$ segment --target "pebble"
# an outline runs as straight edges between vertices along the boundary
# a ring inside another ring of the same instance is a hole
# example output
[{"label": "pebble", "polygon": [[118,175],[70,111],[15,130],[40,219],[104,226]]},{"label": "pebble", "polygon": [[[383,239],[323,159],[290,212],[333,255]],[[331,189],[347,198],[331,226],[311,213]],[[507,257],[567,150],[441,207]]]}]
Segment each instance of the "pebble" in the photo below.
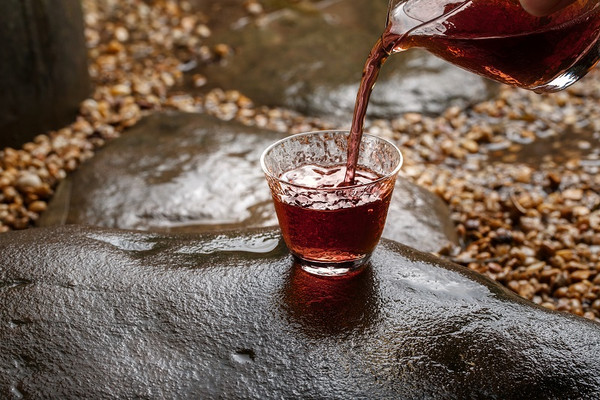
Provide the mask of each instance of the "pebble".
[{"label": "pebble", "polygon": [[18,190],[22,192],[32,192],[40,189],[43,185],[42,179],[36,174],[28,171],[24,171],[19,174],[16,180],[15,185]]},{"label": "pebble", "polygon": [[264,11],[263,7],[258,1],[254,0],[249,0],[244,3],[244,5],[246,10],[249,14],[256,15],[262,14]]},{"label": "pebble", "polygon": [[[503,86],[495,98],[475,105],[469,109],[453,106],[437,117],[408,112],[391,120],[366,121],[366,130],[393,140],[403,149],[405,160],[401,175],[437,194],[449,205],[462,245],[443,252],[445,257],[498,281],[518,294],[546,308],[569,312],[600,321],[600,177],[588,167],[599,163],[597,159],[582,160],[580,154],[570,155],[557,151],[534,165],[521,162],[518,154],[529,143],[586,126],[596,131],[600,130],[600,73],[592,71],[583,82],[559,93],[543,96]],[[192,112],[206,112],[220,118],[291,133],[340,127],[337,122],[307,117],[289,110],[259,106],[239,91],[210,90],[203,94],[190,94],[180,89],[188,66],[225,61],[234,51],[226,42],[210,47],[206,41],[212,34],[207,16],[194,10],[189,1],[82,0],[85,12],[85,34],[90,52],[90,74],[96,85],[93,94],[81,104],[78,118],[70,127],[38,136],[20,149],[0,149],[0,232],[31,227],[40,213],[44,212],[57,184],[108,141],[115,139],[147,113],[169,109]],[[248,0],[238,4],[247,14],[258,16],[268,12],[267,4],[258,0]],[[192,72],[191,81],[194,87],[205,87],[211,78]],[[594,146],[591,138],[574,143],[580,152],[591,151]]]},{"label": "pebble", "polygon": [[47,203],[43,201],[37,200],[33,202],[28,206],[29,211],[31,211],[35,213],[40,213],[46,210],[47,207]]},{"label": "pebble", "polygon": [[208,81],[206,77],[204,75],[200,74],[197,74],[193,75],[193,80],[194,86],[198,88],[206,85]]},{"label": "pebble", "polygon": [[121,42],[124,42],[128,40],[129,38],[129,33],[126,28],[122,27],[117,27],[115,30],[114,34],[116,39]]}]

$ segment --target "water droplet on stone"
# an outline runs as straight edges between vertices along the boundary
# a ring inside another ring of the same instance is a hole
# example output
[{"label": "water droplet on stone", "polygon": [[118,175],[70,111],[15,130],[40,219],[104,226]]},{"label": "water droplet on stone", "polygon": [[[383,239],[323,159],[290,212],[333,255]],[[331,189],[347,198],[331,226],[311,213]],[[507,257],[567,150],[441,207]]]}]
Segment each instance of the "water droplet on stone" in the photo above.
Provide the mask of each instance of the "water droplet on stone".
[{"label": "water droplet on stone", "polygon": [[23,394],[16,388],[17,387],[11,386],[10,391],[14,398],[17,399],[22,399],[24,398]]}]

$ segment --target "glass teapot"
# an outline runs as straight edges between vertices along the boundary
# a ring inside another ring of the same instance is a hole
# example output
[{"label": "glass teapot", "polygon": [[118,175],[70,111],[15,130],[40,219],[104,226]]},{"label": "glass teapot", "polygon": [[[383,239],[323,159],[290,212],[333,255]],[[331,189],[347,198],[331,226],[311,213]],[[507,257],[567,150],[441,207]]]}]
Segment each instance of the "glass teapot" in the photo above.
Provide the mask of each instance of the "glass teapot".
[{"label": "glass teapot", "polygon": [[600,2],[596,0],[576,0],[567,7],[548,16],[538,17],[526,12],[517,0],[391,0],[389,4],[386,30],[382,36],[382,43],[387,52],[391,53],[416,47],[423,48],[449,62],[496,81],[540,92],[560,91],[583,77],[600,59]]}]

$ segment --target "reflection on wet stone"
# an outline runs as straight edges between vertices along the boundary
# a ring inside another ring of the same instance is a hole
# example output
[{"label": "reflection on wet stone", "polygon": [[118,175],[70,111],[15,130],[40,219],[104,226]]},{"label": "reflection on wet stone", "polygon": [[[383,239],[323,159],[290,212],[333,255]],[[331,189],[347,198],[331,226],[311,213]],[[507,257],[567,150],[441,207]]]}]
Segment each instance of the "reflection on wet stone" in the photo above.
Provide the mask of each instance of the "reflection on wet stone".
[{"label": "reflection on wet stone", "polygon": [[367,264],[359,274],[351,277],[329,278],[316,277],[305,272],[297,261],[293,261],[282,294],[282,307],[289,316],[292,326],[298,326],[303,333],[316,339],[350,335],[354,333],[363,332],[378,319],[377,291],[372,264]]}]

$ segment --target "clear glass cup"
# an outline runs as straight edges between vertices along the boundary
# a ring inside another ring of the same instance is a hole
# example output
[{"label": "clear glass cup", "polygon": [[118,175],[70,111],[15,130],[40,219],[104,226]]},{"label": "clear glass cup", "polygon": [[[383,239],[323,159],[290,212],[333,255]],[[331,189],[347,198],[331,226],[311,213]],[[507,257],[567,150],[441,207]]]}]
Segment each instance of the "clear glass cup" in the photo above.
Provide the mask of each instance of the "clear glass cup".
[{"label": "clear glass cup", "polygon": [[[321,187],[321,178],[339,177],[336,183],[343,181],[347,156],[348,131],[318,131],[290,136],[273,144],[264,151],[261,158],[261,164],[270,188],[283,238],[291,253],[298,258],[304,270],[310,273],[323,276],[340,276],[359,270],[368,259],[380,239],[397,175],[403,160],[400,150],[389,141],[375,136],[364,135],[360,145],[357,176],[367,177],[352,185]],[[322,171],[315,175],[318,179],[296,180],[298,173],[289,172],[306,169]]]}]

